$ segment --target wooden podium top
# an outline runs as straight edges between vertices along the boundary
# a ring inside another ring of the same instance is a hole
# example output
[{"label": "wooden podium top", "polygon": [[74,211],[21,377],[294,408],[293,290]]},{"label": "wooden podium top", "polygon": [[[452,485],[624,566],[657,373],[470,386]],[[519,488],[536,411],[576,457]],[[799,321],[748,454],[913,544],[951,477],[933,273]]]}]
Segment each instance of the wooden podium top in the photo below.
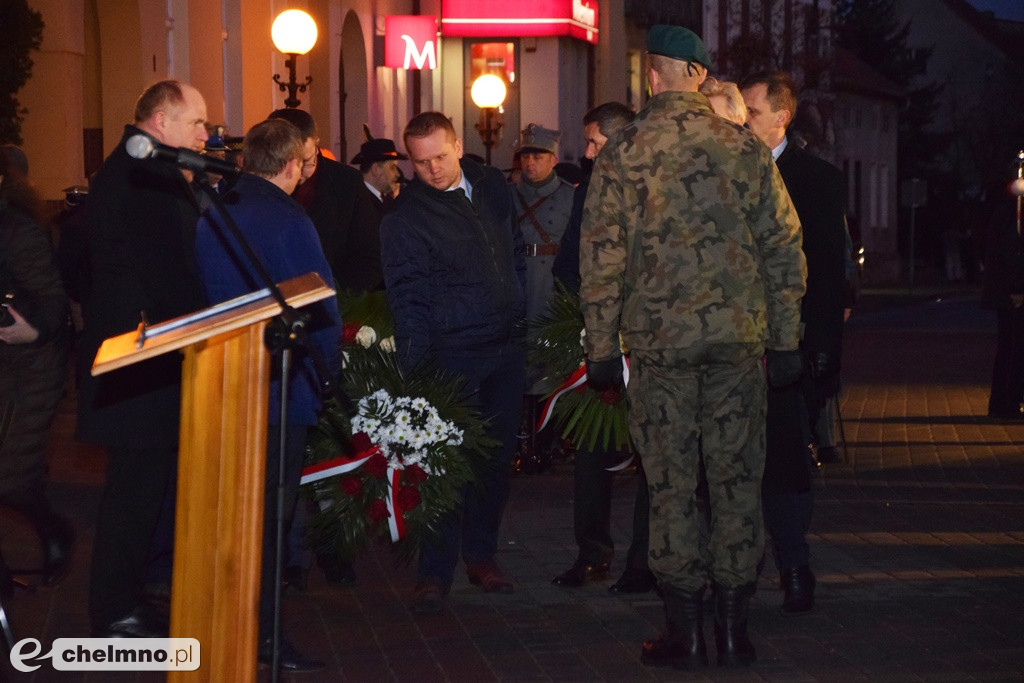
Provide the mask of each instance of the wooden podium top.
[{"label": "wooden podium top", "polygon": [[[215,336],[254,324],[273,317],[281,312],[281,308],[266,288],[213,306],[194,313],[147,327],[140,341],[140,329],[105,339],[97,354],[90,373],[95,376],[182,348]],[[309,273],[278,284],[287,304],[297,308],[331,297],[336,293],[316,273]]]}]

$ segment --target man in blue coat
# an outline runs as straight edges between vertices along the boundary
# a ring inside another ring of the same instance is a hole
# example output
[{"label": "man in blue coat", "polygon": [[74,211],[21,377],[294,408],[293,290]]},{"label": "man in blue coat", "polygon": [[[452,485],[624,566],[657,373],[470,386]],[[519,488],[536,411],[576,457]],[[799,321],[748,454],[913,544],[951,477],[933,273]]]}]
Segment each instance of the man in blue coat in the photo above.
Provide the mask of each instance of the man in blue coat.
[{"label": "man in blue coat", "polygon": [[424,112],[411,119],[404,132],[404,143],[417,177],[404,189],[381,224],[382,262],[390,306],[395,320],[395,340],[400,363],[407,370],[432,364],[465,377],[465,397],[489,420],[488,435],[501,443],[492,460],[479,469],[480,487],[466,486],[461,507],[444,525],[438,541],[421,545],[414,611],[436,612],[449,589],[461,550],[470,581],[488,592],[512,592],[513,585],[496,564],[497,535],[507,494],[525,381],[525,247],[518,225],[511,190],[499,170],[462,158],[463,147],[450,120],[440,112]]},{"label": "man in blue coat", "polygon": [[[333,281],[315,229],[302,207],[289,196],[302,176],[302,136],[297,128],[284,120],[269,120],[252,127],[243,144],[243,173],[225,199],[225,206],[271,278],[277,283],[314,271],[329,283]],[[335,375],[340,369],[341,320],[333,299],[314,304],[309,311],[313,316],[308,328],[312,349],[298,348],[288,386],[284,492],[285,529],[290,523],[296,504],[307,432],[316,422],[321,403],[316,372],[309,354],[319,353]],[[212,208],[198,222],[196,237],[196,250],[201,278],[210,302],[219,303],[265,287],[254,268],[224,224],[224,219]],[[270,661],[273,610],[273,573],[276,496],[278,485],[278,447],[281,427],[279,411],[282,383],[279,366],[272,369],[267,455],[259,631],[259,661]],[[322,670],[324,663],[305,660],[286,642],[282,648],[281,668],[293,671]]]}]

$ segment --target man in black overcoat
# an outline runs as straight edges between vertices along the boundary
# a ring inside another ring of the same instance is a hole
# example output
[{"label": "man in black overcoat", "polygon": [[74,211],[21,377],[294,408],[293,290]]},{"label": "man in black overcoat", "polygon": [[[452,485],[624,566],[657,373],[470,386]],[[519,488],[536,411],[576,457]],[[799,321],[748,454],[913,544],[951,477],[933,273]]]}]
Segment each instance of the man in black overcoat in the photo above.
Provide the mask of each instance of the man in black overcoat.
[{"label": "man in black overcoat", "polygon": [[384,289],[384,278],[381,263],[380,224],[389,206],[396,196],[402,174],[398,166],[398,160],[407,160],[407,156],[397,151],[394,141],[386,138],[373,138],[362,144],[359,153],[352,158],[351,164],[358,166],[364,182],[357,200],[350,238],[350,256],[353,266],[345,286],[355,291],[371,291]]},{"label": "man in black overcoat", "polygon": [[107,473],[97,521],[88,609],[94,636],[167,637],[166,615],[161,615],[141,598],[147,558],[164,497],[176,470],[180,411],[181,356],[171,353],[98,377],[91,377],[89,370],[100,344],[106,338],[136,329],[143,318],[153,324],[203,308],[205,301],[196,266],[193,243],[199,210],[190,182],[191,174],[154,159],[135,160],[126,152],[125,143],[133,135],[145,135],[164,145],[202,150],[206,138],[206,104],[201,94],[189,84],[171,80],[158,82],[142,93],[135,108],[135,124],[125,126],[124,136],[100,168],[93,183],[87,217],[91,289],[83,308],[85,324],[78,362],[80,392],[78,437],[108,447]]},{"label": "man in black overcoat", "polygon": [[769,386],[766,437],[766,462],[762,490],[765,518],[785,593],[782,609],[784,614],[801,614],[813,610],[815,578],[809,567],[809,549],[806,538],[812,512],[811,462],[808,453],[811,426],[816,420],[820,401],[837,393],[844,313],[845,179],[841,171],[788,139],[785,132],[796,111],[797,90],[788,74],[777,72],[753,75],[740,85],[748,111],[748,126],[771,150],[802,224],[803,249],[807,264],[807,289],[801,305],[802,338],[800,344],[805,360],[804,374],[796,384],[786,387]]},{"label": "man in black overcoat", "polygon": [[[286,120],[299,128],[304,140],[304,160],[301,183],[292,195],[303,207],[313,222],[338,289],[355,289],[367,291],[377,288],[382,279],[379,262],[379,247],[371,264],[354,248],[353,227],[356,215],[365,211],[362,175],[355,169],[325,156],[319,145],[319,135],[315,121],[309,113],[299,109],[278,109],[267,118]],[[374,286],[365,286],[371,279]]]}]

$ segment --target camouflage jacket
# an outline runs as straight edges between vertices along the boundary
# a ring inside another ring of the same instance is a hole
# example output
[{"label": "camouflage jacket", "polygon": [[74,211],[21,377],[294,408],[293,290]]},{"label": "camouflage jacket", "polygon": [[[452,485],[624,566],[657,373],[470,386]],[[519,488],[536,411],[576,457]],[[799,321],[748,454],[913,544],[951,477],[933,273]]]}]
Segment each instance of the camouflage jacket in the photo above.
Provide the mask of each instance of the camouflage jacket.
[{"label": "camouflage jacket", "polygon": [[806,269],[798,218],[769,150],[749,131],[714,115],[705,97],[697,93],[665,92],[654,96],[636,118],[608,143],[597,158],[585,204],[581,240],[581,306],[586,326],[585,348],[591,360],[603,360],[618,354],[620,330],[628,348],[646,350],[696,347],[713,344],[758,343],[779,351],[798,348],[801,298],[805,290]]}]

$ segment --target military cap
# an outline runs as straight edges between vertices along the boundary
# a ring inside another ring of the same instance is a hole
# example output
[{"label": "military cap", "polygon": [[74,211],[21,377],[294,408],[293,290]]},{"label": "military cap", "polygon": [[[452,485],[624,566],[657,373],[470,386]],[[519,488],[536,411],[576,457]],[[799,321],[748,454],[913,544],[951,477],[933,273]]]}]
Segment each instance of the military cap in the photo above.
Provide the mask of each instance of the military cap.
[{"label": "military cap", "polygon": [[700,37],[692,31],[682,26],[659,24],[651,27],[647,35],[647,49],[648,53],[700,64],[710,70],[712,66],[712,61]]},{"label": "military cap", "polygon": [[62,190],[65,195],[65,200],[68,206],[77,206],[82,203],[87,199],[89,192],[88,186],[73,185]]},{"label": "military cap", "polygon": [[361,145],[359,153],[354,156],[350,163],[356,165],[364,163],[371,163],[380,161],[399,160],[404,160],[408,158],[407,156],[398,152],[393,140],[382,138],[375,138],[365,142]]},{"label": "military cap", "polygon": [[217,125],[210,133],[205,143],[204,150],[208,152],[217,151],[227,151],[228,148],[225,141],[226,133],[225,127]]},{"label": "military cap", "polygon": [[536,124],[530,123],[526,128],[521,131],[520,140],[518,148],[518,152],[536,151],[549,152],[557,156],[559,147],[560,131],[545,128]]}]

